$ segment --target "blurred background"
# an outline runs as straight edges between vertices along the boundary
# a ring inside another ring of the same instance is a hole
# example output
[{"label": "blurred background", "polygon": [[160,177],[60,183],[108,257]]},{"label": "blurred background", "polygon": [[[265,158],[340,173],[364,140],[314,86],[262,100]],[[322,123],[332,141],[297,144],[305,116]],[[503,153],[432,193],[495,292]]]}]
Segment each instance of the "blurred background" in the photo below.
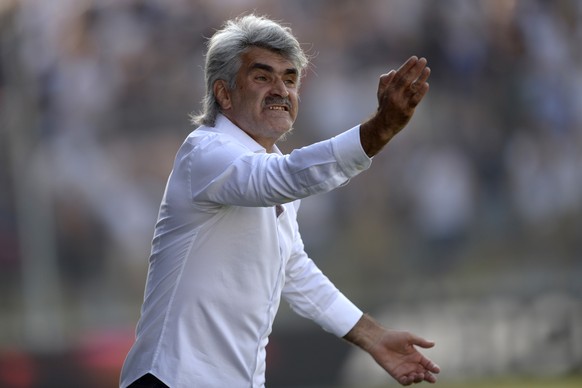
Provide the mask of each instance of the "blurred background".
[{"label": "blurred background", "polygon": [[[252,10],[288,24],[313,59],[301,87],[301,109],[294,133],[280,146],[285,152],[327,138],[360,123],[374,112],[378,77],[414,55],[426,57],[432,70],[430,91],[407,128],[374,160],[372,168],[336,192],[304,200],[300,214],[303,238],[313,259],[348,297],[390,327],[414,331],[437,342],[437,348],[425,352],[443,368],[440,386],[511,387],[582,387],[582,95],[582,1],[570,0],[293,0],[0,0],[0,387],[114,387],[138,319],[154,222],[175,152],[190,131],[189,114],[198,111],[204,91],[202,66],[206,40],[227,19]],[[281,307],[269,345],[267,381],[270,387],[374,387],[394,384],[368,356]]]}]

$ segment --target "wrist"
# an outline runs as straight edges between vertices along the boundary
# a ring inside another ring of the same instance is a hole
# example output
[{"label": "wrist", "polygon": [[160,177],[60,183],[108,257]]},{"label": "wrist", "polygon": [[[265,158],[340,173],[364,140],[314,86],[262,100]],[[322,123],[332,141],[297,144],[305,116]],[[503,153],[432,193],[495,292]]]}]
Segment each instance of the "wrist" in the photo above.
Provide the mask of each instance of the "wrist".
[{"label": "wrist", "polygon": [[362,146],[367,155],[371,157],[378,153],[394,136],[395,132],[389,129],[389,125],[385,121],[380,115],[376,115],[360,125],[360,138]]},{"label": "wrist", "polygon": [[348,341],[368,352],[379,342],[385,333],[385,329],[380,324],[367,314],[364,314],[352,329],[343,337]]}]

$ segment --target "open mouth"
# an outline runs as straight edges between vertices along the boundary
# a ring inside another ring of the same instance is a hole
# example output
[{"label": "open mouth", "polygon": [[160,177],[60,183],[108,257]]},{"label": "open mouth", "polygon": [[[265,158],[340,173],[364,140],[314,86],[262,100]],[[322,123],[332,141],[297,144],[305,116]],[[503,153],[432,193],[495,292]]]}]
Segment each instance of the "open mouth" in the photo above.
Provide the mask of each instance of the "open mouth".
[{"label": "open mouth", "polygon": [[279,111],[286,111],[286,112],[290,109],[286,106],[280,105],[271,105],[273,106],[268,106],[269,111],[270,110]]}]

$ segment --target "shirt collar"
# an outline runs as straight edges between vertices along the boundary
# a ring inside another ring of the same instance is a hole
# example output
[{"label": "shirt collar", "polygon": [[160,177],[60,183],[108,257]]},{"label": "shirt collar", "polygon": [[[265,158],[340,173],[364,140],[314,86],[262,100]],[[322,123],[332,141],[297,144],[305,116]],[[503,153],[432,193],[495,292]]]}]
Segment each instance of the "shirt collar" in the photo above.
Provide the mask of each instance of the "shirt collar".
[{"label": "shirt collar", "polygon": [[[266,149],[249,136],[248,134],[233,123],[225,116],[222,114],[218,114],[216,120],[214,127],[208,127],[207,130],[214,132],[223,133],[229,135],[233,137],[239,142],[251,151],[255,153],[266,153]],[[278,147],[275,144],[273,148],[274,153],[278,154],[282,154]]]}]

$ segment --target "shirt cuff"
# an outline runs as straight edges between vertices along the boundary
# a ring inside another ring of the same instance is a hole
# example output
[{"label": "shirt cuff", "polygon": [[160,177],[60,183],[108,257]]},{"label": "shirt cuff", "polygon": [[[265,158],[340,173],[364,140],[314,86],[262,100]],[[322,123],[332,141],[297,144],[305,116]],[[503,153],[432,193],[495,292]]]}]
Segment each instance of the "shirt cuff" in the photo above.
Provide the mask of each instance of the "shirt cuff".
[{"label": "shirt cuff", "polygon": [[339,337],[345,336],[356,324],[364,313],[342,294],[340,292],[336,299],[319,318],[317,323],[325,330]]},{"label": "shirt cuff", "polygon": [[363,149],[360,138],[360,124],[332,138],[332,147],[334,155],[344,173],[351,178],[370,167],[371,163],[371,158],[369,158]]}]

